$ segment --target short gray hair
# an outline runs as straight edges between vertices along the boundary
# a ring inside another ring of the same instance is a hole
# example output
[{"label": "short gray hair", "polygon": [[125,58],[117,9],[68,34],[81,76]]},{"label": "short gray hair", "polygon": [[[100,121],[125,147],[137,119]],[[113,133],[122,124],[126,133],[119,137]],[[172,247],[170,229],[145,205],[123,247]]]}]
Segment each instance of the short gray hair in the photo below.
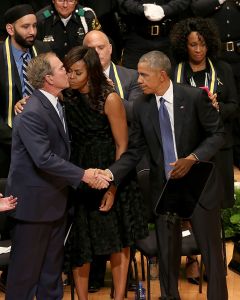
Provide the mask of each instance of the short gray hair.
[{"label": "short gray hair", "polygon": [[160,69],[165,71],[170,78],[171,72],[171,64],[170,60],[167,55],[160,51],[150,51],[142,56],[139,61],[139,63],[143,63],[143,62],[147,63],[150,68],[156,69]]},{"label": "short gray hair", "polygon": [[50,63],[50,59],[52,56],[56,56],[56,54],[52,52],[46,52],[48,53],[43,53],[34,58],[28,63],[27,70],[27,75],[29,83],[33,86],[34,89],[40,89],[44,86],[45,78],[46,75],[52,75],[52,69]]}]

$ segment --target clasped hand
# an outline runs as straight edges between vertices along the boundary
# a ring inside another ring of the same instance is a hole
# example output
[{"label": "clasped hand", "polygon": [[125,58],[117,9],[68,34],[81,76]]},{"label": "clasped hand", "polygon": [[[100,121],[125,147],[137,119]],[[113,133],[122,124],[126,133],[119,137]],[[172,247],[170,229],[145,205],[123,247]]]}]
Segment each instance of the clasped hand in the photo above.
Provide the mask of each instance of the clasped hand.
[{"label": "clasped hand", "polygon": [[85,170],[84,175],[82,179],[82,181],[88,184],[91,188],[100,189],[106,188],[108,187],[111,180],[111,179],[108,175],[108,174],[103,171],[98,169],[94,169],[90,168],[90,169]]},{"label": "clasped hand", "polygon": [[17,204],[17,198],[12,196],[7,197],[3,197],[3,196],[0,192],[0,211],[6,211],[11,210],[15,208]]}]

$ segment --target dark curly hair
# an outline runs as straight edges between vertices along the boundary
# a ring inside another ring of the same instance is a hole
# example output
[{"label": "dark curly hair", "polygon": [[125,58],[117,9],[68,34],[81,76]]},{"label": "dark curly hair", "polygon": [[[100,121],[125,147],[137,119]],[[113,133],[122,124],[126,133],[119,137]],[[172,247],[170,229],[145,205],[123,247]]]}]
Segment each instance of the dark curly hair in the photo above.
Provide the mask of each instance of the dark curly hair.
[{"label": "dark curly hair", "polygon": [[213,59],[218,57],[220,50],[221,45],[219,33],[217,28],[213,22],[209,19],[197,18],[187,18],[175,24],[173,28],[170,33],[170,39],[173,55],[176,61],[177,62],[184,61],[188,61],[188,56],[187,45],[188,37],[191,32],[198,32],[204,39],[206,44],[207,50],[207,56]]},{"label": "dark curly hair", "polygon": [[88,95],[90,102],[90,106],[95,109],[102,113],[104,109],[104,105],[107,91],[111,91],[112,89],[111,85],[109,84],[105,75],[104,75],[102,66],[98,55],[94,48],[90,48],[85,46],[76,46],[69,51],[66,56],[64,60],[64,65],[67,71],[70,69],[73,64],[81,60],[83,60],[86,65],[88,75],[88,79],[89,91]]}]

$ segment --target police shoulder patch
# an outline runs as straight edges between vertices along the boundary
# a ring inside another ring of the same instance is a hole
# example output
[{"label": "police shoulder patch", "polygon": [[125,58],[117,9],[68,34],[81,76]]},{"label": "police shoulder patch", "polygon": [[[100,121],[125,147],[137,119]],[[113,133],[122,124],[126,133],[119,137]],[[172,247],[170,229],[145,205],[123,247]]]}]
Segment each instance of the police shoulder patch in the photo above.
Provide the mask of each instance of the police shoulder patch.
[{"label": "police shoulder patch", "polygon": [[46,9],[48,10],[43,11],[43,14],[45,18],[48,18],[52,15],[50,10]]},{"label": "police shoulder patch", "polygon": [[85,12],[83,8],[78,8],[77,13],[77,15],[81,16],[79,17],[84,16]]}]

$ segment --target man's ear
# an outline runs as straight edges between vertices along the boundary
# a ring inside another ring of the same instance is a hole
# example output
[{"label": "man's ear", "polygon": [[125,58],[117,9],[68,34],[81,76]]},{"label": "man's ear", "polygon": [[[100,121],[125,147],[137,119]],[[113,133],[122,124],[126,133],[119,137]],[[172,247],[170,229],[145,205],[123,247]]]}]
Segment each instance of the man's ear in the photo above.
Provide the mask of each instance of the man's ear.
[{"label": "man's ear", "polygon": [[13,24],[8,23],[7,25],[6,23],[6,30],[10,36],[13,36],[14,34],[14,28]]},{"label": "man's ear", "polygon": [[50,85],[53,85],[53,80],[52,75],[46,75],[45,78],[46,82]]}]

